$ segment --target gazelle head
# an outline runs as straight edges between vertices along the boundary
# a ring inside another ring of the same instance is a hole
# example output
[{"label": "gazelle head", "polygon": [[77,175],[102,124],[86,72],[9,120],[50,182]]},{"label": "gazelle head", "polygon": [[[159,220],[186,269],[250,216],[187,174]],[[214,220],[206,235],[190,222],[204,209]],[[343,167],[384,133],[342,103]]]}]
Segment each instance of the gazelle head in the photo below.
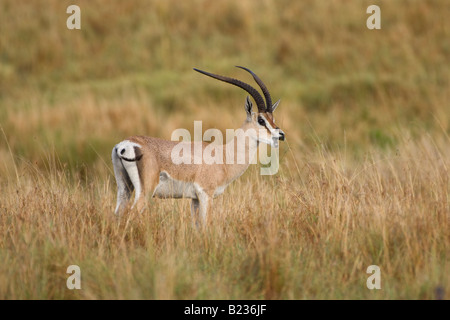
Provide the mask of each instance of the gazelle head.
[{"label": "gazelle head", "polygon": [[246,123],[246,129],[253,129],[254,135],[253,137],[259,142],[268,144],[274,147],[278,147],[278,140],[285,140],[285,133],[275,124],[273,113],[279,104],[280,100],[272,104],[271,96],[266,86],[258,76],[250,70],[244,67],[238,66],[237,67],[245,70],[251,74],[261,89],[265,98],[265,101],[258,91],[248,84],[236,79],[210,73],[194,68],[194,70],[211,77],[231,84],[240,87],[250,94],[254,100],[257,106],[258,112],[252,112],[252,103],[247,95],[245,109],[247,114]]}]

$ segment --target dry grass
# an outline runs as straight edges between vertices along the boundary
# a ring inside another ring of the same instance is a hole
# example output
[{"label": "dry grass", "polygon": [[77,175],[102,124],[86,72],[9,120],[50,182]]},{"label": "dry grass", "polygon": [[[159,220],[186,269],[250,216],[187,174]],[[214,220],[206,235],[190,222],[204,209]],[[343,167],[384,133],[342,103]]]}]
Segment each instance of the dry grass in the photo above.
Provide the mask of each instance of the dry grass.
[{"label": "dry grass", "polygon": [[[450,291],[449,269],[450,163],[449,66],[450,7],[446,1],[379,1],[382,12],[382,31],[367,31],[365,10],[372,1],[230,1],[217,4],[207,0],[183,1],[130,1],[111,4],[104,1],[77,1],[82,10],[82,31],[70,31],[65,28],[67,2],[51,0],[31,4],[5,0],[0,5],[0,204],[0,299],[434,299],[437,287]],[[198,67],[248,80],[252,79],[231,66],[246,64],[265,79],[275,98],[283,98],[275,117],[289,140],[280,146],[281,167],[277,176],[260,176],[258,166],[253,166],[215,202],[208,229],[201,233],[191,226],[188,200],[155,200],[143,215],[132,214],[122,219],[114,218],[115,186],[109,158],[112,146],[130,134],[145,134],[168,138],[176,127],[193,128],[193,120],[203,120],[203,128],[237,128],[244,118],[244,95],[240,91],[198,76],[190,68]],[[83,290],[73,291],[66,289],[66,267],[72,264],[81,266]],[[373,264],[381,267],[382,290],[367,290],[365,268]]]},{"label": "dry grass", "polygon": [[[373,298],[377,299],[404,298],[433,298],[435,287],[449,287],[447,271],[450,153],[427,137],[416,144],[404,143],[395,154],[388,156],[373,153],[363,161],[356,162],[344,154],[328,152],[319,148],[299,159],[300,171],[289,167],[293,159],[287,155],[283,160],[282,175],[277,177],[260,177],[255,167],[231,187],[227,194],[216,200],[208,231],[199,233],[190,223],[189,200],[156,200],[144,215],[132,214],[122,220],[112,215],[114,198],[111,181],[98,176],[85,185],[75,184],[58,170],[47,175],[30,165],[21,175],[19,185],[13,180],[2,187],[0,226],[1,239],[0,298],[135,298],[168,299],[205,298],[229,299],[244,298],[288,299],[311,298]],[[382,272],[382,290],[374,293],[365,287],[365,269],[372,264],[380,265]],[[65,268],[72,264],[80,265],[82,272],[82,290],[74,292],[65,288]]]}]

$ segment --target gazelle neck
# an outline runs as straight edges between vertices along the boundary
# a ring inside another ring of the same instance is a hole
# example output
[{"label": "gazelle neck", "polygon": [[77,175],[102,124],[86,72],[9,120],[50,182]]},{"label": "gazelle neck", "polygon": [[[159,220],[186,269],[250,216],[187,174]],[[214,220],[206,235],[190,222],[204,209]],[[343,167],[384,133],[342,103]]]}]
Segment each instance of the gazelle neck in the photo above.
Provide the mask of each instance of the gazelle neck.
[{"label": "gazelle neck", "polygon": [[224,145],[224,159],[227,176],[229,181],[231,181],[237,178],[242,175],[253,161],[257,151],[259,142],[257,141],[256,137],[250,136],[239,136],[239,132],[246,132],[249,128],[247,123],[245,123],[241,126],[240,130],[238,129],[233,138]]}]

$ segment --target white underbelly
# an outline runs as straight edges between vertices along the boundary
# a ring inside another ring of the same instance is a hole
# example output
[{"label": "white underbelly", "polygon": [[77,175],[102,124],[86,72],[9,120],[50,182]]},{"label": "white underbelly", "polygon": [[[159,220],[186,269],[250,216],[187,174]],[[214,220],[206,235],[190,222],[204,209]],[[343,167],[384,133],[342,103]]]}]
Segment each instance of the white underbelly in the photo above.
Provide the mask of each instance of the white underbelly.
[{"label": "white underbelly", "polygon": [[[188,182],[177,180],[172,178],[166,171],[160,172],[160,177],[159,182],[153,194],[153,197],[162,198],[185,198],[198,199],[197,194],[204,191],[196,183],[192,182]],[[224,193],[224,191],[228,184],[217,187],[214,192],[214,198]]]},{"label": "white underbelly", "polygon": [[197,199],[197,185],[193,182],[186,182],[174,179],[166,172],[161,172],[159,182],[153,194],[153,197],[162,198],[186,198]]},{"label": "white underbelly", "polygon": [[214,194],[214,198],[224,193],[225,188],[229,185],[227,183],[226,185],[220,186],[216,188]]}]

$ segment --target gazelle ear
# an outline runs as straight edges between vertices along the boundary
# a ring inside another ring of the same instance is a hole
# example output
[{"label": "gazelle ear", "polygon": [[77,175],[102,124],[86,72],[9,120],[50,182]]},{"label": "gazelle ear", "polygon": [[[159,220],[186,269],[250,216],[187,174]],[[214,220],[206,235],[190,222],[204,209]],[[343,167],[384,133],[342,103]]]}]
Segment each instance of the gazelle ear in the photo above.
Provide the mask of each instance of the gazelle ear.
[{"label": "gazelle ear", "polygon": [[245,109],[247,114],[247,120],[251,119],[252,111],[252,107],[253,105],[249,97],[250,96],[247,96],[245,105]]},{"label": "gazelle ear", "polygon": [[273,113],[278,106],[281,100],[280,98],[279,100],[274,103],[272,107],[272,111]]}]

